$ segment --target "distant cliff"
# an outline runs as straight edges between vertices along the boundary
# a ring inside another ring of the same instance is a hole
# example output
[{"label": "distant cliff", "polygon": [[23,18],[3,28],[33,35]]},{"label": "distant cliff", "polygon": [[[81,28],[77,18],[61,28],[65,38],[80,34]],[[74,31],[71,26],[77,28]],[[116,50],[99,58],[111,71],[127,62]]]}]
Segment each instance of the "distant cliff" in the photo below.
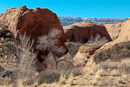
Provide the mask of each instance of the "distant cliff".
[{"label": "distant cliff", "polygon": [[62,26],[66,26],[72,24],[76,22],[87,21],[85,22],[90,21],[92,22],[95,23],[110,22],[123,22],[129,19],[127,18],[98,18],[84,17],[59,17],[60,23],[61,21]]}]

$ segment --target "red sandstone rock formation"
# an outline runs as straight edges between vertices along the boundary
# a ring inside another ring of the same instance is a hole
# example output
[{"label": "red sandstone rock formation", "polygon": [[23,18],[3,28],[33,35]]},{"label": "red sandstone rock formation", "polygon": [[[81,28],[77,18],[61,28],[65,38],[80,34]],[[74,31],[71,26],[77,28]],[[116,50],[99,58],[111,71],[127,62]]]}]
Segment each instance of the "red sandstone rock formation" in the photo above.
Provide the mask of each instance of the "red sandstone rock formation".
[{"label": "red sandstone rock formation", "polygon": [[[3,24],[8,26],[10,30],[16,34],[17,29],[19,33],[24,34],[22,33],[26,32],[26,34],[31,36],[31,39],[35,40],[34,41],[34,48],[36,51],[35,47],[37,43],[38,37],[45,35],[47,35],[49,31],[53,28],[56,28],[62,31],[60,35],[59,41],[60,42],[56,45],[65,47],[64,43],[65,41],[63,29],[59,20],[58,19],[57,15],[51,11],[45,8],[41,8],[29,9],[25,7],[27,6],[21,6],[23,7],[13,8],[9,9],[4,12],[4,13],[0,15],[0,24]],[[40,51],[38,57],[40,57],[40,56],[45,54],[44,50],[42,51]]]},{"label": "red sandstone rock formation", "polygon": [[105,27],[101,25],[97,25],[90,22],[78,22],[80,23],[75,23],[71,25],[67,26],[64,27],[65,37],[67,39],[71,40],[72,41],[84,43],[88,41],[88,39],[92,36],[96,36],[98,34],[102,35],[101,36],[101,37],[105,37],[109,40],[107,41],[111,41],[112,40]]},{"label": "red sandstone rock formation", "polygon": [[[26,32],[29,36],[30,34],[31,36],[35,41],[39,36],[46,35],[50,30],[50,29],[54,28],[58,28],[59,30],[63,31],[63,30],[59,20],[58,19],[57,15],[51,11],[45,8],[41,8],[29,9],[25,7],[27,6],[21,6],[23,7],[16,8],[12,8],[7,10],[2,14],[0,16],[0,24],[3,24],[9,26],[9,28],[12,32],[13,31],[19,30],[20,33],[22,33],[26,31]],[[64,46],[64,35],[62,31],[62,33],[60,38],[61,44],[62,45]]]}]

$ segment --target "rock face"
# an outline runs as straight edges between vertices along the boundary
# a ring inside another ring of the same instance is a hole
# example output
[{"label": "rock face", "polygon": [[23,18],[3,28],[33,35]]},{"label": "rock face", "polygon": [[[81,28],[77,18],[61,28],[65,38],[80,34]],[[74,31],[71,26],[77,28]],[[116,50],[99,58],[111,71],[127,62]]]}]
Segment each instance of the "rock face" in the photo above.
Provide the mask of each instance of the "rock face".
[{"label": "rock face", "polygon": [[[23,7],[16,8],[12,8],[7,10],[2,14],[0,16],[0,24],[3,24],[8,26],[10,30],[16,34],[17,29],[19,33],[22,34],[26,32],[26,34],[31,36],[31,39],[35,40],[34,41],[34,48],[35,50],[35,46],[37,43],[38,37],[45,35],[47,35],[49,31],[53,28],[57,28],[57,29],[61,30],[60,38],[59,39],[59,43],[56,44],[59,46],[65,47],[64,43],[65,41],[63,29],[61,25],[59,20],[58,19],[57,15],[51,11],[45,8],[41,8],[29,9],[25,7],[27,6],[21,6]],[[43,51],[41,51],[38,56],[40,57],[39,55],[43,55],[46,53]]]},{"label": "rock face", "polygon": [[104,44],[102,43],[87,43],[85,44],[84,44],[80,46],[78,51],[76,55],[74,56],[73,61],[74,66],[79,67],[84,67],[88,60],[96,51],[98,49]]},{"label": "rock face", "polygon": [[127,20],[129,21],[124,22],[124,26],[123,26],[118,38],[116,39],[121,42],[130,41],[130,20]]},{"label": "rock face", "polygon": [[[116,50],[117,48],[117,52],[118,51],[123,49],[121,47],[126,48],[124,46],[120,46],[120,43],[121,45],[128,44],[127,42],[130,41],[130,20],[126,20],[128,21],[124,22],[124,26],[122,28],[120,33],[119,34],[118,38],[115,40],[104,45],[99,49],[97,50],[93,56],[91,56],[91,57],[88,61],[86,65],[86,68],[84,69],[89,69],[93,67],[95,64],[99,63],[104,60],[104,61],[108,59],[113,59],[109,57],[100,58],[103,52],[103,56],[105,53],[106,55],[108,54],[112,54],[113,52],[114,46]],[[128,53],[129,51],[129,49],[125,49],[123,50],[124,52],[124,53],[122,57],[125,57],[127,51]],[[118,56],[120,55],[116,54],[118,55],[117,58],[118,60]],[[112,57],[113,57],[115,56],[110,56]],[[122,42],[123,44],[121,44]],[[128,47],[129,48],[129,44]],[[111,55],[108,55],[109,56]]]},{"label": "rock face", "polygon": [[71,25],[67,26],[64,27],[65,37],[66,39],[71,41],[84,43],[88,41],[88,39],[92,36],[96,36],[98,34],[102,36],[100,37],[105,37],[109,40],[107,41],[111,41],[112,40],[105,27],[101,25],[97,25],[90,22],[78,22],[80,23],[75,23]]},{"label": "rock face", "polygon": [[123,27],[124,23],[125,22],[120,22],[116,23],[100,23],[105,26],[108,32],[112,39],[113,40],[117,39],[118,37],[122,27]]},{"label": "rock face", "polygon": [[85,53],[83,53],[77,52],[77,53],[73,59],[73,63],[75,67],[84,67],[88,60],[87,56],[89,55]]}]

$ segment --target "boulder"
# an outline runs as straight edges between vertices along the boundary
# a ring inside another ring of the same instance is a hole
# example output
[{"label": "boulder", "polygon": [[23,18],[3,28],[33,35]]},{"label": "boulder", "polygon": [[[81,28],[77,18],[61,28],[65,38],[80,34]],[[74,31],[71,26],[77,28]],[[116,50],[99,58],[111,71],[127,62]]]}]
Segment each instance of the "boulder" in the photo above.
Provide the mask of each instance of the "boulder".
[{"label": "boulder", "polygon": [[64,27],[65,36],[66,40],[68,40],[76,42],[86,43],[91,36],[96,36],[98,34],[102,36],[100,37],[105,37],[109,40],[107,41],[112,41],[112,40],[105,27],[105,26],[94,24],[91,22],[78,22],[80,23],[75,23],[71,25],[67,26]]},{"label": "boulder", "polygon": [[64,46],[64,42],[65,40],[63,31],[60,21],[58,19],[57,15],[48,9],[44,8],[40,8],[30,9],[26,8],[26,6],[22,6],[22,7],[7,9],[4,13],[0,15],[0,24],[7,25],[12,32],[15,33],[15,31],[20,31],[18,32],[22,33],[26,32],[28,34],[26,35],[31,35],[32,38],[36,41],[39,36],[45,35],[51,30],[49,29],[56,28],[57,28],[62,31],[60,39],[60,45]]},{"label": "boulder", "polygon": [[[0,24],[2,24],[7,25],[12,32],[15,33],[16,38],[18,38],[19,34],[22,34],[26,32],[27,35],[32,37],[30,38],[34,40],[34,50],[38,52],[38,59],[42,56],[40,55],[44,55],[47,53],[44,50],[40,51],[36,49],[36,48],[38,37],[45,35],[47,35],[52,28],[57,29],[61,31],[60,38],[59,36],[59,41],[56,45],[61,47],[61,46],[65,48],[65,44],[64,46],[65,41],[63,29],[59,20],[58,19],[57,15],[48,9],[44,8],[41,8],[29,9],[25,6],[21,6],[23,7],[13,8],[7,9],[4,13],[0,15]],[[17,32],[18,30],[18,34],[17,36]],[[41,60],[40,62],[42,62]]]}]

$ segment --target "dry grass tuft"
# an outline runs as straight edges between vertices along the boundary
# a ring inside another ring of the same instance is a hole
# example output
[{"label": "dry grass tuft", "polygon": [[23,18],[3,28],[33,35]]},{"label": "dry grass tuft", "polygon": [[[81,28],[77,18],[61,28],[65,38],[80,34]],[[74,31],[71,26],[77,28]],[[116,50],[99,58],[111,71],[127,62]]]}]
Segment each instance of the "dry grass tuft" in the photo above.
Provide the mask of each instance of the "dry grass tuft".
[{"label": "dry grass tuft", "polygon": [[120,74],[119,70],[115,69],[111,71],[111,75],[114,76],[120,76]]},{"label": "dry grass tuft", "polygon": [[90,85],[97,86],[98,86],[98,80],[94,79],[92,81],[91,79]]},{"label": "dry grass tuft", "polygon": [[59,82],[61,86],[62,85],[67,84],[65,83],[66,81],[66,76],[63,74],[61,74]]},{"label": "dry grass tuft", "polygon": [[66,82],[69,86],[72,86],[73,84],[73,80],[74,78],[72,72],[69,76],[69,77]]}]

